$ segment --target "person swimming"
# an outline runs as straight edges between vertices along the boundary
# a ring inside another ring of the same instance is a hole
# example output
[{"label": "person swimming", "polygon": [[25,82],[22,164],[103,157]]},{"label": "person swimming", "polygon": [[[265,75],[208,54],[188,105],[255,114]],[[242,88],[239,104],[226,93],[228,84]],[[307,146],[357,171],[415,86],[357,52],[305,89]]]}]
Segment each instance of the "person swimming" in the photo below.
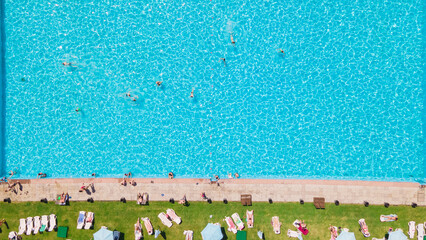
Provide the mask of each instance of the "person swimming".
[{"label": "person swimming", "polygon": [[191,92],[190,97],[193,98],[194,96],[194,88]]},{"label": "person swimming", "polygon": [[157,86],[161,86],[162,82],[163,81],[156,81]]},{"label": "person swimming", "polygon": [[233,39],[233,34],[231,32],[230,36],[232,45],[233,44],[235,44],[234,37]]},{"label": "person swimming", "polygon": [[73,64],[70,62],[63,62],[62,64],[65,66],[70,66]]}]

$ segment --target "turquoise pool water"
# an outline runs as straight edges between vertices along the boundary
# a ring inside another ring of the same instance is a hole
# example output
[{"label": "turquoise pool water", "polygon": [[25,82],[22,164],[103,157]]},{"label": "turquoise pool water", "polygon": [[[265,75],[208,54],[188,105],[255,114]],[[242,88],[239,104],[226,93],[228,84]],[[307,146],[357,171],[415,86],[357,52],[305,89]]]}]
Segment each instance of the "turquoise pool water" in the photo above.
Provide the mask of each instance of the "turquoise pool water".
[{"label": "turquoise pool water", "polygon": [[[101,177],[119,177],[130,170],[135,177],[167,177],[168,172],[173,171],[177,177],[209,177],[217,173],[224,179],[229,172],[237,172],[244,178],[297,178],[413,181],[424,179],[422,118],[423,114],[423,4],[422,0],[368,1],[352,1],[345,3],[321,0],[303,1],[221,1],[132,1],[128,0],[78,1],[4,0],[5,70],[4,110],[5,120],[3,174],[16,169],[18,178],[35,178],[38,172],[45,172],[50,177],[88,177],[94,172]],[[156,81],[163,81],[162,87],[156,87]],[[72,66],[64,66],[62,62],[71,62]],[[236,44],[231,44],[231,32]],[[226,58],[226,65],[219,59]],[[189,97],[193,89],[194,98]]]}]

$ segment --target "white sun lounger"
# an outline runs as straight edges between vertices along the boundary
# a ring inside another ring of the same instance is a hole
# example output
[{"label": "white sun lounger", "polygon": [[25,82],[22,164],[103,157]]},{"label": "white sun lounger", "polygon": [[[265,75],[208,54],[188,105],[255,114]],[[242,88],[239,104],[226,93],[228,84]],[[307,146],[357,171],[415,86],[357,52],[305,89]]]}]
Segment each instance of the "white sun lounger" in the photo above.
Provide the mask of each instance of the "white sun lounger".
[{"label": "white sun lounger", "polygon": [[144,223],[145,227],[147,231],[148,235],[152,235],[154,232],[152,224],[149,218],[147,217],[145,218],[141,218]]},{"label": "white sun lounger", "polygon": [[54,230],[54,228],[55,230],[57,226],[56,223],[57,225],[56,220],[56,216],[55,214],[51,214],[49,217],[49,227],[48,231],[50,232]]},{"label": "white sun lounger", "polygon": [[193,240],[193,231],[189,230],[185,230],[183,233],[185,236],[185,240]]},{"label": "white sun lounger", "polygon": [[39,216],[35,216],[34,219],[34,226],[33,233],[36,234],[38,233],[41,227],[41,223],[40,218]]},{"label": "white sun lounger", "polygon": [[48,230],[49,220],[48,222],[48,217],[47,215],[43,215],[41,218],[41,227],[40,232],[43,232]]},{"label": "white sun lounger", "polygon": [[134,224],[135,230],[134,229],[135,240],[140,240],[143,236],[142,232],[142,228],[141,224],[139,220],[139,217],[136,224]]},{"label": "white sun lounger", "polygon": [[163,224],[166,226],[170,228],[173,224],[172,223],[164,212],[161,212],[158,216]]},{"label": "white sun lounger", "polygon": [[424,224],[418,224],[416,228],[417,228],[417,232],[418,240],[422,240],[424,239],[425,231]]},{"label": "white sun lounger", "polygon": [[254,224],[254,215],[253,210],[249,211],[248,209],[246,212],[246,219],[248,227],[249,228],[253,228]]},{"label": "white sun lounger", "polygon": [[370,237],[370,232],[369,234],[367,223],[366,225],[365,219],[360,219],[359,221],[360,229],[362,233],[365,237]]},{"label": "white sun lounger", "polygon": [[26,219],[22,218],[21,217],[20,222],[19,228],[18,235],[21,235],[25,233],[26,231]]},{"label": "white sun lounger", "polygon": [[409,229],[408,233],[410,238],[414,238],[415,232],[415,222],[413,221],[411,221],[407,224],[409,225]]},{"label": "white sun lounger", "polygon": [[273,229],[275,233],[276,234],[280,234],[280,232],[281,222],[279,222],[279,218],[278,216],[274,216],[273,218],[272,216],[272,220],[271,223],[273,227]]},{"label": "white sun lounger", "polygon": [[93,225],[94,218],[94,214],[93,212],[89,212],[87,213],[86,222],[84,228],[85,229],[90,229]]},{"label": "white sun lounger", "polygon": [[181,222],[182,222],[180,217],[178,216],[177,215],[173,209],[167,209],[166,214],[167,212],[167,214],[170,218],[173,221],[177,224],[181,224]]},{"label": "white sun lounger", "polygon": [[228,226],[228,231],[233,232],[235,235],[237,232],[237,228],[232,219],[231,218],[226,216],[224,220],[227,224]]},{"label": "white sun lounger", "polygon": [[300,232],[295,231],[288,229],[287,236],[289,237],[303,239]]},{"label": "white sun lounger", "polygon": [[77,222],[77,229],[82,229],[85,223],[85,213],[87,212],[83,211],[80,211],[79,214]]},{"label": "white sun lounger", "polygon": [[244,224],[241,219],[238,213],[235,213],[231,215],[231,216],[238,228],[238,230],[240,230],[244,229],[245,225],[244,227]]},{"label": "white sun lounger", "polygon": [[33,218],[32,217],[28,217],[26,223],[27,221],[26,235],[31,235],[32,232],[34,227],[33,220]]},{"label": "white sun lounger", "polygon": [[8,238],[10,240],[18,240],[18,233],[14,231],[10,232],[9,231]]}]

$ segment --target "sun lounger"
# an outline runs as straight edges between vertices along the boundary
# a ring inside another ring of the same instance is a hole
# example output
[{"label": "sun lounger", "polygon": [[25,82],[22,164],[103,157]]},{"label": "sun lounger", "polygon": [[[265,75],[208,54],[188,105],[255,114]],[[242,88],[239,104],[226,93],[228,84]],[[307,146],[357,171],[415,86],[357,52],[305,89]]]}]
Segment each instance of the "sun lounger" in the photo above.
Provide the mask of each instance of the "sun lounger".
[{"label": "sun lounger", "polygon": [[85,216],[86,212],[84,211],[80,211],[79,214],[77,222],[77,229],[82,229],[85,223]]},{"label": "sun lounger", "polygon": [[142,201],[141,205],[148,205],[149,201],[149,197],[148,193],[144,192],[142,196]]},{"label": "sun lounger", "polygon": [[417,232],[418,240],[422,240],[424,239],[425,231],[424,224],[418,224],[416,228],[417,230]]},{"label": "sun lounger", "polygon": [[140,240],[142,237],[142,228],[138,217],[137,223],[133,226],[135,227],[134,234],[135,236],[135,240]]},{"label": "sun lounger", "polygon": [[38,233],[41,227],[41,223],[40,218],[39,216],[35,216],[34,219],[34,226],[33,233],[36,234]]},{"label": "sun lounger", "polygon": [[365,219],[360,219],[359,221],[360,229],[362,233],[365,237],[370,237],[370,232],[369,234],[367,223],[366,225]]},{"label": "sun lounger", "polygon": [[48,222],[48,217],[47,215],[43,215],[41,218],[41,225],[40,232],[43,232],[47,230],[48,229],[48,225],[49,221]]},{"label": "sun lounger", "polygon": [[26,231],[26,219],[22,218],[21,220],[20,218],[20,223],[19,228],[18,235],[21,235],[25,233]]},{"label": "sun lounger", "polygon": [[48,231],[50,232],[54,230],[54,228],[55,230],[57,226],[56,223],[56,216],[55,214],[51,214],[49,217],[49,227]]},{"label": "sun lounger", "polygon": [[338,236],[338,228],[335,226],[331,226],[330,228],[330,232],[331,236],[330,240],[335,240]]},{"label": "sun lounger", "polygon": [[163,224],[168,227],[170,228],[172,226],[172,222],[164,212],[161,212],[158,216]]},{"label": "sun lounger", "polygon": [[301,239],[303,240],[301,233],[299,233],[299,232],[288,229],[287,236],[291,238],[291,237]]},{"label": "sun lounger", "polygon": [[33,224],[33,219],[32,217],[28,217],[26,223],[27,223],[26,234],[27,235],[31,235],[32,232],[34,227],[33,225],[34,223]]},{"label": "sun lounger", "polygon": [[411,221],[407,224],[409,225],[409,229],[408,233],[410,238],[414,238],[415,232],[415,222],[413,221]]},{"label": "sun lounger", "polygon": [[193,231],[189,230],[185,230],[183,233],[185,236],[185,240],[193,240]]},{"label": "sun lounger", "polygon": [[280,232],[281,222],[279,222],[279,218],[278,216],[274,216],[273,218],[272,216],[272,220],[271,223],[273,227],[273,229],[275,233],[276,234],[280,234]]},{"label": "sun lounger", "polygon": [[[18,240],[18,233],[14,231],[10,232],[9,231],[8,239],[11,240]],[[21,239],[20,236],[19,239]]]},{"label": "sun lounger", "polygon": [[90,229],[93,225],[94,218],[94,214],[93,212],[89,212],[87,213],[86,222],[84,226],[84,229]]},{"label": "sun lounger", "polygon": [[381,215],[380,217],[380,221],[383,222],[389,222],[396,221],[398,217],[396,214],[391,214],[389,215]]},{"label": "sun lounger", "polygon": [[249,228],[253,228],[254,224],[254,215],[253,210],[249,211],[248,209],[246,212],[246,219],[248,227]]},{"label": "sun lounger", "polygon": [[227,223],[228,227],[228,231],[233,232],[235,234],[237,233],[237,229],[233,221],[230,217],[225,217],[224,221]]},{"label": "sun lounger", "polygon": [[244,227],[244,224],[241,219],[238,213],[235,213],[231,215],[231,216],[238,228],[238,230],[240,230],[244,229],[245,225]]},{"label": "sun lounger", "polygon": [[149,218],[147,217],[145,218],[141,218],[142,222],[143,221],[148,234],[148,235],[152,235],[154,232],[152,224]]},{"label": "sun lounger", "polygon": [[169,216],[171,220],[178,224],[182,224],[180,223],[182,222],[180,217],[176,215],[175,211],[172,209],[167,209],[167,211],[166,211],[168,216]]}]

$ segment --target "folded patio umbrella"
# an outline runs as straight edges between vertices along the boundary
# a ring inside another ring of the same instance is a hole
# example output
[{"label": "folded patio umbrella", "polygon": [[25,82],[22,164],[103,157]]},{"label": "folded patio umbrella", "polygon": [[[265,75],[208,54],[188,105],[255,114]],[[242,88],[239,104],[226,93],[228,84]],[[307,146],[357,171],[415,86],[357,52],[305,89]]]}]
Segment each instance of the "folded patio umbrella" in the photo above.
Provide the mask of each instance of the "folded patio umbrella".
[{"label": "folded patio umbrella", "polygon": [[159,230],[155,230],[155,238],[159,238],[158,237],[161,233],[161,231]]},{"label": "folded patio umbrella", "polygon": [[263,232],[262,231],[258,231],[257,234],[260,239],[263,239]]}]

